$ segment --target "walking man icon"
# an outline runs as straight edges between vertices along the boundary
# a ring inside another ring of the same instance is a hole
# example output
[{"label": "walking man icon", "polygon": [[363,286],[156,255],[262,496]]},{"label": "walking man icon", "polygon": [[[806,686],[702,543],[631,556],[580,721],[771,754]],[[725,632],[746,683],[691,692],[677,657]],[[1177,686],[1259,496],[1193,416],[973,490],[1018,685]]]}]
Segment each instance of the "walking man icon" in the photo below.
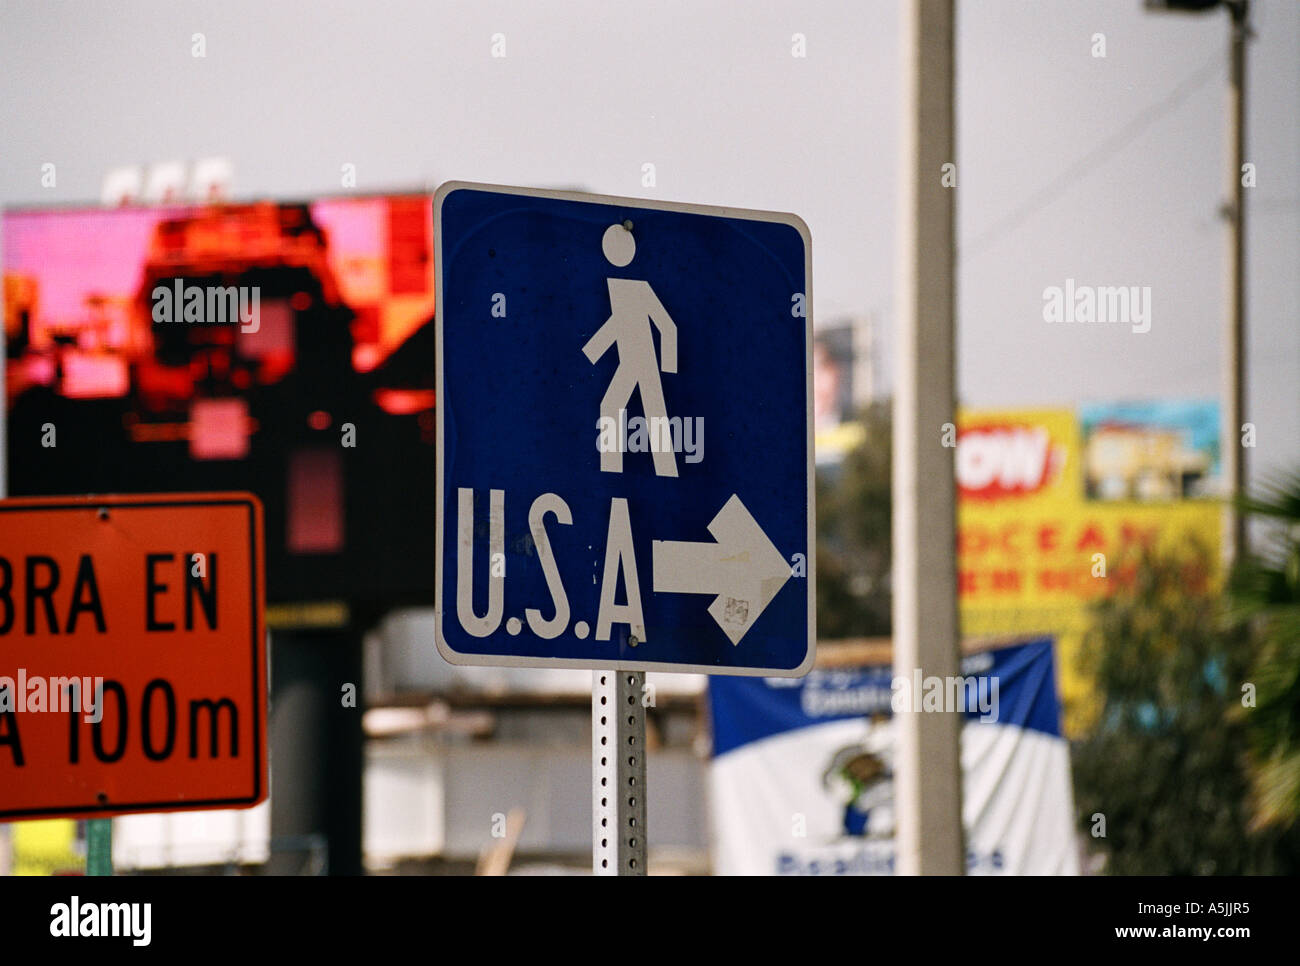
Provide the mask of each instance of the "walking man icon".
[{"label": "walking man icon", "polygon": [[[633,279],[607,278],[612,313],[581,350],[593,365],[613,346],[617,347],[619,364],[599,406],[601,421],[614,420],[620,428],[625,424],[619,416],[625,411],[634,390],[639,390],[645,418],[650,428],[651,448],[656,476],[678,477],[675,453],[672,446],[660,446],[669,424],[659,372],[677,373],[677,344],[675,324],[647,281]],[[613,224],[605,231],[602,241],[603,254],[611,264],[620,268],[629,264],[635,253],[635,242],[631,233],[622,224]],[[601,450],[600,471],[621,473],[623,468],[623,442],[620,429],[619,445]],[[656,356],[651,323],[659,329],[662,353],[661,362]]]}]

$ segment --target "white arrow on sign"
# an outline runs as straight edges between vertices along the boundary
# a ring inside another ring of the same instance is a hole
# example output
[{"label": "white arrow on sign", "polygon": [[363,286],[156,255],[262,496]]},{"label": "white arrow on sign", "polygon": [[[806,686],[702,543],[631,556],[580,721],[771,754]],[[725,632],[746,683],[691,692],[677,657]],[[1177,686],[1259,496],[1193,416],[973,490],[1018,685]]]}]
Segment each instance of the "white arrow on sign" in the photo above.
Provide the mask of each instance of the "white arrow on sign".
[{"label": "white arrow on sign", "polygon": [[708,526],[716,542],[652,541],[653,588],[654,592],[716,594],[708,611],[735,646],[736,646],[791,575],[790,566],[738,497],[733,494]]}]

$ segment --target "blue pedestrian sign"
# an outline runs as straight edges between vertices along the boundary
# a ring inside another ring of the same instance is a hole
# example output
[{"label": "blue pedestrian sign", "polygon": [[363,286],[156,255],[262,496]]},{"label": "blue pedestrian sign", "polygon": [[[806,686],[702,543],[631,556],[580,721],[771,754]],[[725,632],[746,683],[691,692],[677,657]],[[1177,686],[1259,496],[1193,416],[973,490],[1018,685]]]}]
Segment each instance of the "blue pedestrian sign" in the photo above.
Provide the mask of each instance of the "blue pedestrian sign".
[{"label": "blue pedestrian sign", "polygon": [[811,384],[811,254],[808,227],[794,215],[455,182],[442,185],[435,197],[437,404],[436,642],[445,659],[458,664],[572,667],[800,676],[812,666],[815,636]]}]

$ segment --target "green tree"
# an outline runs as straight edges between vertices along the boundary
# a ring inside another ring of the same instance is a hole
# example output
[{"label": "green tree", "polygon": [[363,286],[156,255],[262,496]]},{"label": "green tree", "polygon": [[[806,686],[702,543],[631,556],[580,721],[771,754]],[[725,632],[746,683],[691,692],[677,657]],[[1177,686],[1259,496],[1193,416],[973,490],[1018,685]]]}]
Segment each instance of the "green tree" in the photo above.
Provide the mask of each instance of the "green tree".
[{"label": "green tree", "polygon": [[1245,683],[1255,691],[1244,693],[1236,717],[1245,723],[1250,741],[1250,770],[1254,827],[1295,837],[1300,823],[1300,472],[1265,483],[1257,495],[1243,502],[1242,508],[1249,516],[1269,522],[1260,551],[1244,559],[1234,572],[1231,584],[1231,621],[1246,623],[1256,640],[1254,658]]},{"label": "green tree", "polygon": [[1090,735],[1076,745],[1073,755],[1076,798],[1085,835],[1093,830],[1095,813],[1105,816],[1105,836],[1088,839],[1106,855],[1109,874],[1238,874],[1290,872],[1296,869],[1296,850],[1279,835],[1250,828],[1247,724],[1236,713],[1253,654],[1246,628],[1238,622],[1225,622],[1223,599],[1208,587],[1209,556],[1204,547],[1189,543],[1174,551],[1142,550],[1119,567],[1121,587],[1094,607],[1094,626],[1082,654],[1083,670],[1090,676],[1099,696],[1099,717]]},{"label": "green tree", "polygon": [[891,630],[890,575],[891,560],[892,426],[890,402],[880,401],[865,408],[859,419],[865,433],[860,444],[847,454],[839,466],[817,472],[817,635],[824,639],[888,635]]}]

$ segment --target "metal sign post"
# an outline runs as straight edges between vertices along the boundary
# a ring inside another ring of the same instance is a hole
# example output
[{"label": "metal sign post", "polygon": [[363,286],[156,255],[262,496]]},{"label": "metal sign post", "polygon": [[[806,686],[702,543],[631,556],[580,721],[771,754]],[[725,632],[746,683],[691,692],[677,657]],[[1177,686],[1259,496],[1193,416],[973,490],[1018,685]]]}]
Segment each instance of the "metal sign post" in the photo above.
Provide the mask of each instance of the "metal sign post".
[{"label": "metal sign post", "polygon": [[815,521],[812,435],[811,250],[808,228],[796,215],[452,181],[435,195],[437,466],[435,640],[442,657],[455,664],[592,669],[593,676],[593,869],[596,874],[647,874],[645,671],[801,677],[815,659]]},{"label": "metal sign post", "polygon": [[644,691],[644,672],[623,669],[593,671],[592,731],[593,735],[593,873],[599,875],[645,875],[647,866],[646,827],[646,759]]},{"label": "metal sign post", "polygon": [[112,849],[112,818],[102,819],[89,819],[86,823],[86,876],[113,876]]}]

